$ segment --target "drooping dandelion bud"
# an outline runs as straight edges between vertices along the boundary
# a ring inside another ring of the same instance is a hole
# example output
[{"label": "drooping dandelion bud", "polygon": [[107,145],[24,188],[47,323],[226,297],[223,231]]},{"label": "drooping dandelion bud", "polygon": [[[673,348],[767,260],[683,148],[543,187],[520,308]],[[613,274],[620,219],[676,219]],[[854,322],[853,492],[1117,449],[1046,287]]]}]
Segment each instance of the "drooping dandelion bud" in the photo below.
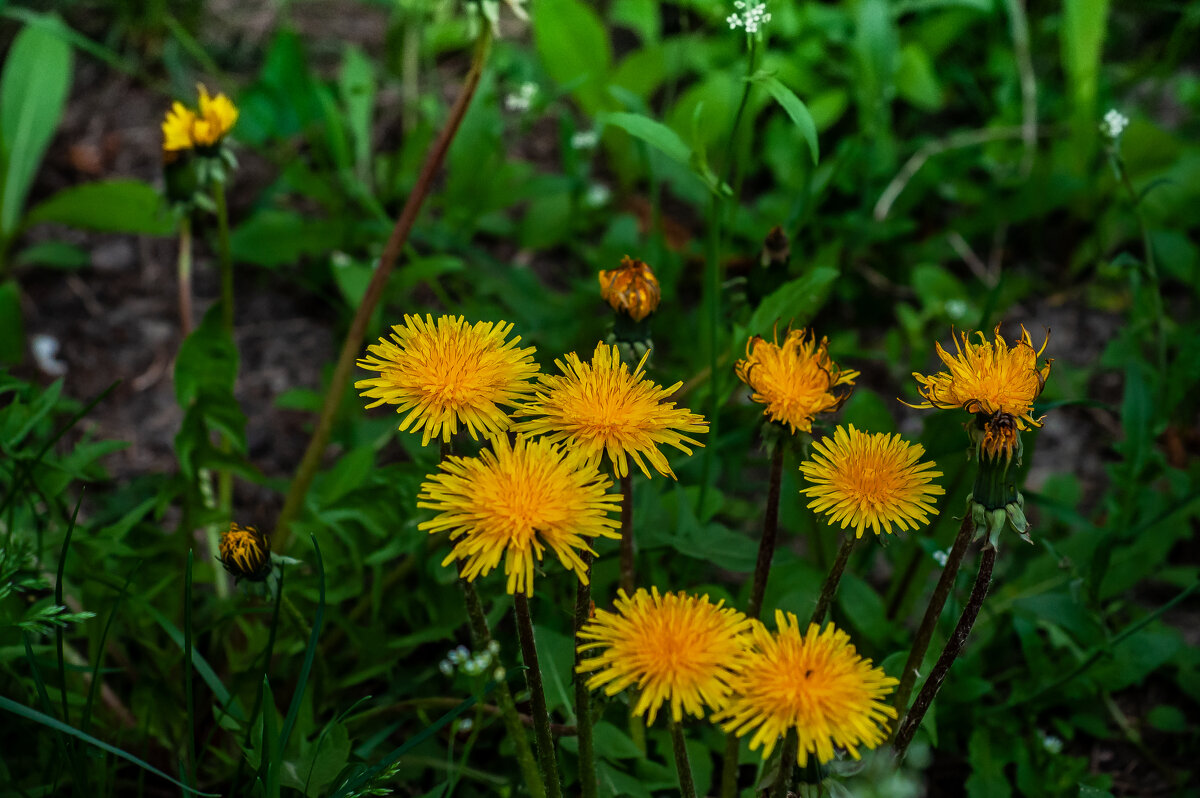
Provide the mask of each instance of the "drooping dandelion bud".
[{"label": "drooping dandelion bud", "polygon": [[659,283],[651,267],[644,262],[625,256],[617,269],[600,271],[598,275],[602,297],[613,309],[617,314],[627,315],[636,322],[641,322],[658,308],[661,298],[661,291]]}]

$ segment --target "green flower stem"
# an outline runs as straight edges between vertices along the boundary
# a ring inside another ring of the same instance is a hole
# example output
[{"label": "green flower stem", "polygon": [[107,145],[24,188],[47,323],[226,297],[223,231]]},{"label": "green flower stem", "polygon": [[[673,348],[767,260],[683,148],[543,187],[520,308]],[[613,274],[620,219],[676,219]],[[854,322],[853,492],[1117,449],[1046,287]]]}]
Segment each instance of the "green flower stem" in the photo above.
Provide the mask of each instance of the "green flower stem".
[{"label": "green flower stem", "polygon": [[527,595],[518,591],[514,596],[518,635],[526,670],[526,677],[530,695],[537,753],[548,798],[561,798],[562,794],[549,718]]},{"label": "green flower stem", "polygon": [[591,696],[584,676],[578,672],[584,656],[579,650],[581,643],[579,633],[591,617],[591,600],[590,577],[593,557],[590,552],[582,551],[580,555],[590,582],[580,581],[577,587],[575,610],[575,649],[573,675],[578,743],[580,798],[597,798],[597,784],[594,754],[591,704]]},{"label": "green flower stem", "polygon": [[703,310],[708,322],[709,378],[708,439],[709,443],[704,454],[698,511],[703,513],[717,455],[721,398],[720,394],[719,345],[720,297],[721,271],[720,259],[721,241],[720,225],[723,214],[723,202],[719,191],[714,191],[711,201],[708,223],[704,284],[702,299]]},{"label": "green flower stem", "polygon": [[893,747],[898,761],[902,760],[920,723],[940,689],[953,663],[964,647],[989,589],[996,556],[996,548],[985,542],[979,570],[971,595],[947,644],[914,702],[913,706],[900,725]]},{"label": "green flower stem", "polygon": [[774,552],[776,547],[782,472],[785,446],[781,443],[777,443],[771,461],[767,500],[764,517],[763,531],[758,552],[752,587],[746,614],[752,618],[759,618]]},{"label": "green flower stem", "polygon": [[835,597],[839,583],[851,553],[857,541],[853,533],[844,533],[842,537],[842,541],[835,561],[823,585],[815,608],[809,623],[821,624]]},{"label": "green flower stem", "polygon": [[[772,457],[768,487],[767,505],[765,509],[763,534],[760,543],[747,612],[748,617],[757,619],[760,615],[771,564],[776,545],[784,447],[780,442],[776,447]],[[740,740],[735,733],[727,733],[723,757],[720,795],[724,798],[734,798],[736,794]]]},{"label": "green flower stem", "polygon": [[669,724],[673,751],[680,787],[681,798],[696,798],[697,794],[691,767],[681,723],[677,722],[672,717]]},{"label": "green flower stem", "polygon": [[193,261],[191,220],[186,216],[180,220],[179,239],[179,248],[177,262],[178,286],[178,296],[181,334],[184,339],[194,330],[194,323],[192,293],[192,267]]},{"label": "green flower stem", "polygon": [[904,716],[918,673],[927,651],[934,631],[953,586],[963,558],[973,534],[973,525],[970,518],[970,513],[966,513],[957,534],[914,639],[913,644],[901,675],[900,683],[894,698],[894,705],[900,718]]},{"label": "green flower stem", "polygon": [[427,153],[419,175],[398,218],[345,337],[316,426],[290,487],[272,537],[275,550],[285,551],[290,538],[290,525],[299,511],[317,471],[332,433],[337,410],[350,382],[354,360],[359,353],[370,319],[384,292],[390,275],[404,247],[425,199],[432,189],[433,181],[458,130],[477,88],[490,50],[491,26],[484,24],[477,41],[471,66],[458,97],[439,136]]},{"label": "green flower stem", "polygon": [[[218,247],[221,281],[221,303],[223,327],[231,342],[234,341],[234,297],[233,266],[231,252],[227,205],[224,184],[221,180],[213,183],[213,197],[216,208]],[[218,506],[227,521],[233,518],[233,473],[227,465],[218,470]],[[223,573],[215,574],[216,591],[219,598],[225,598],[229,593],[228,582]],[[226,437],[221,437],[220,450],[228,455],[232,450],[232,441]],[[210,525],[209,540],[211,547],[212,529]]]},{"label": "green flower stem", "polygon": [[632,521],[632,476],[628,472],[619,478],[622,497],[621,504],[620,572],[620,583],[627,596],[632,597],[635,589],[635,568]]},{"label": "green flower stem", "polygon": [[[506,681],[500,681],[495,689],[497,700],[508,737],[513,743],[519,766],[530,794],[535,798],[545,798],[545,787],[534,758],[533,752],[513,699],[511,691]],[[477,651],[485,651],[492,639],[487,620],[479,597],[472,583],[460,576],[459,583],[463,591],[470,624],[473,648]]]},{"label": "green flower stem", "polygon": [[787,798],[790,790],[798,754],[798,736],[795,728],[790,728],[786,734],[781,753],[779,777],[769,792],[769,798]]}]

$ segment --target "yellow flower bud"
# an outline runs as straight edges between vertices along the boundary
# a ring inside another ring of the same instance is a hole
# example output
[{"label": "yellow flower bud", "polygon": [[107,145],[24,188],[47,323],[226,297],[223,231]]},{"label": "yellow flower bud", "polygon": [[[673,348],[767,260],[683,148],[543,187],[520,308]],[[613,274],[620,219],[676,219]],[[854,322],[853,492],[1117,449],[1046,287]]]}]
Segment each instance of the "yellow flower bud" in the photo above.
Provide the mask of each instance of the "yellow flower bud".
[{"label": "yellow flower bud", "polygon": [[598,276],[601,288],[602,296],[618,314],[623,313],[629,316],[636,322],[640,322],[656,310],[662,297],[659,283],[650,266],[644,262],[625,256],[617,269],[600,271]]}]

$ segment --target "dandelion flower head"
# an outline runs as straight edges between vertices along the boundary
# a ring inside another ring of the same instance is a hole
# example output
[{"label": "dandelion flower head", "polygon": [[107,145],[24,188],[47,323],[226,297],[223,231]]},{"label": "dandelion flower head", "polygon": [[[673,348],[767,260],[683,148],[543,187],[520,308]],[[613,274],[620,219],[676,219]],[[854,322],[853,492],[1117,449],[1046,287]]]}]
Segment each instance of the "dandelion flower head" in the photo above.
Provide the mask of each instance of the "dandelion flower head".
[{"label": "dandelion flower head", "polygon": [[422,446],[437,436],[448,443],[461,422],[474,439],[491,438],[507,430],[511,422],[499,405],[514,407],[534,389],[529,379],[539,371],[533,359],[534,348],[517,349],[520,336],[506,340],[514,325],[504,323],[478,322],[470,326],[462,316],[422,317],[405,315],[404,325],[394,325],[390,341],[381,338],[378,344],[368,346],[368,356],[357,361],[360,368],[379,372],[379,376],[354,383],[362,396],[376,400],[365,406],[369,409],[384,404],[397,404],[397,413],[407,414],[399,426],[400,431],[422,432]]},{"label": "dandelion flower head", "polygon": [[232,129],[239,115],[238,109],[226,95],[219,93],[214,97],[210,96],[206,87],[200,83],[198,87],[198,113],[178,101],[173,104],[162,125],[164,152],[173,153],[198,147],[207,148],[217,145]]},{"label": "dandelion flower head", "polygon": [[598,655],[582,659],[577,671],[591,674],[586,685],[591,691],[603,687],[606,694],[611,696],[632,685],[638,689],[638,700],[632,712],[647,716],[651,725],[663,703],[669,704],[672,717],[678,723],[685,713],[702,718],[706,708],[720,709],[729,698],[731,681],[746,655],[750,622],[740,611],[709,602],[707,595],[699,598],[681,592],[662,595],[655,587],[650,592],[639,588],[631,599],[622,589],[615,603],[616,612],[597,610],[594,618],[586,623],[579,633],[579,652],[598,650]]},{"label": "dandelion flower head", "polygon": [[244,527],[232,522],[230,528],[221,535],[218,548],[219,559],[228,572],[238,578],[261,582],[270,573],[270,548],[268,536],[258,531],[255,527]]},{"label": "dandelion flower head", "polygon": [[1033,417],[1033,401],[1042,393],[1053,360],[1048,358],[1040,368],[1037,364],[1048,344],[1048,334],[1040,349],[1035,349],[1030,333],[1022,327],[1022,336],[1008,346],[997,325],[994,332],[995,341],[988,341],[981,331],[976,333],[979,342],[973,342],[969,333],[965,332],[955,339],[956,354],[952,355],[936,343],[936,351],[948,370],[927,376],[913,372],[925,402],[909,406],[922,409],[939,408],[963,408],[972,413],[994,414],[998,412],[1008,413],[1016,418],[1020,430],[1041,426],[1041,420]]},{"label": "dandelion flower head", "polygon": [[598,277],[601,288],[602,297],[616,312],[628,315],[636,322],[640,322],[656,310],[661,300],[661,288],[653,271],[649,265],[639,260],[631,259],[626,255],[617,269],[600,271]]},{"label": "dandelion flower head", "polygon": [[569,454],[544,439],[530,440],[520,436],[510,445],[506,436],[498,436],[477,458],[449,457],[440,464],[440,473],[428,476],[418,497],[418,507],[436,511],[436,517],[417,526],[431,533],[448,532],[455,546],[441,564],[462,561],[462,576],[471,581],[497,567],[503,558],[507,593],[532,594],[536,561],[540,563],[547,548],[553,552],[567,570],[574,571],[585,585],[588,581],[587,568],[579,552],[593,553],[588,540],[598,537],[619,538],[619,522],[608,515],[620,511],[621,494],[607,494],[612,481],[575,454]]},{"label": "dandelion flower head", "polygon": [[800,492],[812,498],[807,507],[817,512],[827,514],[830,525],[840,523],[840,528],[853,527],[859,539],[868,527],[877,535],[884,531],[892,533],[893,525],[903,530],[915,529],[928,523],[930,516],[938,514],[932,497],[944,494],[944,489],[931,481],[942,475],[933,462],[919,462],[924,452],[923,446],[907,442],[898,434],[860,432],[852,424],[847,427],[837,426],[833,436],[814,441],[812,458],[800,465],[800,470],[811,484]]},{"label": "dandelion flower head", "polygon": [[555,362],[562,375],[538,375],[541,383],[533,401],[513,415],[520,416],[539,416],[518,422],[515,426],[517,432],[541,435],[579,451],[593,463],[598,463],[606,453],[618,477],[629,474],[628,458],[632,458],[647,477],[651,476],[646,463],[665,476],[676,476],[658,446],[664,443],[691,455],[688,445],[703,446],[686,434],[707,432],[708,424],[703,417],[665,400],[680,387],[681,382],[665,389],[645,377],[645,355],[633,371],[621,361],[618,347],[598,343],[590,362],[583,362],[574,352]]},{"label": "dandelion flower head", "polygon": [[818,413],[827,413],[838,409],[849,395],[849,390],[835,392],[837,387],[853,385],[860,372],[853,370],[841,370],[829,356],[827,339],[818,340],[806,330],[790,330],[782,345],[756,336],[748,340],[745,358],[735,363],[735,371],[740,380],[753,390],[752,400],[766,406],[763,413],[773,421],[787,425],[793,431],[811,432],[813,420]]},{"label": "dandelion flower head", "polygon": [[898,682],[857,654],[846,633],[829,624],[823,631],[812,623],[802,635],[796,615],[776,611],[777,632],[772,635],[760,621],[752,625],[750,653],[733,678],[734,694],[729,704],[711,720],[741,737],[751,732],[750,749],[763,748],[764,761],[790,728],[798,733],[798,765],[805,766],[812,755],[822,764],[834,758],[834,746],[846,749],[855,759],[860,758],[859,747],[873,749],[886,739],[888,719],[896,719],[897,712],[882,700]]}]

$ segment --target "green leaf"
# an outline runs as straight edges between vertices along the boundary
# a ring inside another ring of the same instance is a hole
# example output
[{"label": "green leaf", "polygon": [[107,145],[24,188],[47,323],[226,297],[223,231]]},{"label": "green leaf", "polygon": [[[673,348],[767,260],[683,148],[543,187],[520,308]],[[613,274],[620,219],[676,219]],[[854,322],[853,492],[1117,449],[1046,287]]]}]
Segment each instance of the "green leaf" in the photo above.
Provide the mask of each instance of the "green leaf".
[{"label": "green leaf", "polygon": [[819,151],[817,129],[812,116],[807,107],[794,92],[773,76],[761,71],[750,77],[750,81],[763,87],[786,112],[806,140],[814,164],[818,163]]},{"label": "green leaf", "polygon": [[69,270],[79,269],[89,265],[90,259],[87,252],[71,244],[59,241],[44,241],[23,248],[14,259],[14,263],[24,266],[35,266]]},{"label": "green leaf", "polygon": [[786,283],[763,300],[752,316],[748,326],[749,334],[766,334],[770,332],[777,322],[785,325],[790,322],[795,326],[804,326],[822,306],[840,272],[834,267],[820,266],[800,277]]},{"label": "green leaf", "polygon": [[90,183],[64,189],[33,208],[26,219],[28,224],[53,222],[79,228],[104,232],[117,232],[153,235],[169,235],[175,228],[175,221],[168,211],[160,194],[147,184],[137,180],[115,180]]},{"label": "green leaf", "polygon": [[24,359],[25,340],[19,287],[15,281],[10,280],[0,284],[0,364],[19,364]]},{"label": "green leaf", "polygon": [[1188,722],[1187,717],[1181,709],[1173,705],[1161,704],[1151,709],[1145,718],[1150,726],[1161,731],[1176,733],[1182,733],[1188,731]]},{"label": "green leaf", "polygon": [[552,715],[558,707],[563,708],[573,724],[575,721],[573,711],[573,692],[570,688],[574,658],[573,642],[570,637],[548,628],[535,625],[535,639],[545,687],[547,708]]},{"label": "green leaf", "polygon": [[657,121],[643,115],[631,113],[620,112],[604,114],[597,117],[598,124],[608,124],[621,128],[631,135],[646,142],[674,161],[685,165],[690,164],[692,157],[692,150],[673,129]]},{"label": "green leaf", "polygon": [[231,235],[231,249],[235,261],[258,264],[267,267],[294,264],[303,256],[325,253],[338,247],[342,239],[342,223],[334,220],[309,218],[291,211],[267,208],[257,212],[236,228]]},{"label": "green leaf", "polygon": [[913,43],[905,46],[901,52],[899,66],[895,76],[897,92],[901,97],[914,106],[922,110],[929,111],[939,110],[944,104],[943,91],[928,53],[919,45]]},{"label": "green leaf", "polygon": [[595,749],[602,756],[610,760],[621,759],[640,759],[645,755],[634,741],[627,734],[617,727],[609,723],[600,722],[595,725],[593,732]]},{"label": "green leaf", "polygon": [[535,46],[548,74],[562,87],[569,87],[583,109],[592,115],[613,104],[603,89],[612,65],[612,51],[608,33],[600,17],[589,5],[578,0],[556,0],[539,5],[533,17],[533,30]]},{"label": "green leaf", "polygon": [[1088,164],[1096,142],[1099,121],[1097,109],[1097,96],[1102,46],[1106,31],[1109,0],[1064,0],[1061,27],[1062,64],[1066,77],[1065,85],[1070,89],[1072,134],[1076,166],[1081,170]]},{"label": "green leaf", "polygon": [[978,728],[971,734],[968,756],[971,768],[971,773],[965,784],[969,798],[1008,798],[1013,793],[1003,769],[1011,760],[1011,756],[1007,755],[997,737],[992,735],[988,728]]},{"label": "green leaf", "polygon": [[59,123],[71,81],[72,55],[70,47],[59,37],[40,27],[26,26],[16,37],[8,53],[0,79],[0,160],[4,165],[3,185],[0,189],[0,236],[11,235],[17,228],[27,194],[47,148]]},{"label": "green leaf", "polygon": [[177,400],[180,406],[186,408],[203,392],[231,394],[236,380],[238,365],[238,352],[232,339],[223,327],[219,305],[214,304],[205,315],[200,325],[185,339],[180,348],[175,367],[175,386]]},{"label": "green leaf", "polygon": [[369,178],[371,162],[371,123],[377,88],[372,60],[360,49],[351,45],[347,47],[339,79],[339,92],[346,111],[346,123],[353,140],[355,168],[360,179],[365,180]]}]

